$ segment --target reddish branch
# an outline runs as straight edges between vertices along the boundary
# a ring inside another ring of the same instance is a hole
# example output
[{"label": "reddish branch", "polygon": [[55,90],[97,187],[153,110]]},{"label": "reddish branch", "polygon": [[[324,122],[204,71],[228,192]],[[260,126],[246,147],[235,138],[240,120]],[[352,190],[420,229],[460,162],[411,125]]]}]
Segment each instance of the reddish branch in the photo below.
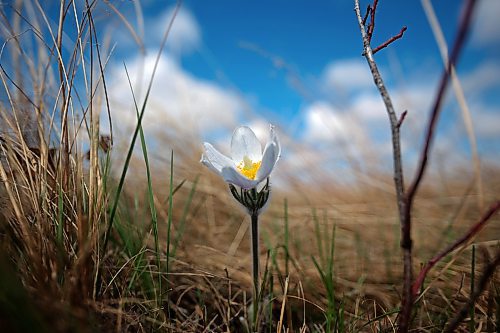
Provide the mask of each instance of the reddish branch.
[{"label": "reddish branch", "polygon": [[426,265],[424,266],[413,284],[412,289],[413,296],[416,297],[423,283],[428,272],[443,258],[474,237],[486,224],[494,214],[500,210],[500,201],[498,201],[493,204],[483,216],[469,229],[465,235],[458,239],[444,250],[428,261]]},{"label": "reddish branch", "polygon": [[371,8],[370,3],[367,7],[365,15],[362,22],[363,24],[364,25],[365,25],[369,15],[371,11]]},{"label": "reddish branch", "polygon": [[[373,34],[375,26],[375,16],[378,3],[378,0],[374,0],[373,5],[371,8],[370,15],[370,23],[367,29],[367,32],[368,42],[371,43],[371,41]],[[368,16],[368,13],[365,15]]]},{"label": "reddish branch", "polygon": [[465,10],[460,24],[458,33],[452,51],[450,58],[445,70],[442,75],[437,96],[436,96],[429,121],[427,127],[427,131],[425,137],[425,144],[420,155],[420,160],[414,180],[407,192],[407,198],[410,207],[416,192],[420,184],[428,162],[428,154],[434,138],[434,132],[441,109],[442,104],[447,85],[451,75],[451,71],[457,61],[464,44],[465,38],[469,29],[474,8],[477,1],[475,0],[467,0]]},{"label": "reddish branch", "polygon": [[395,41],[403,37],[404,33],[407,29],[407,27],[405,26],[403,26],[399,33],[396,35],[392,37],[374,49],[372,51],[373,54],[377,53],[377,52],[386,47]]},{"label": "reddish branch", "polygon": [[[411,210],[413,201],[427,165],[428,155],[434,136],[434,132],[440,112],[451,70],[454,66],[463,47],[465,37],[469,29],[473,10],[476,0],[468,0],[449,62],[442,76],[437,95],[432,110],[425,137],[425,144],[420,155],[420,160],[414,180],[408,191],[405,191],[401,159],[400,136],[400,128],[405,116],[404,112],[398,121],[392,102],[373,57],[374,53],[390,44],[404,35],[405,27],[399,33],[377,48],[373,50],[370,45],[375,25],[375,16],[378,0],[374,0],[373,5],[367,9],[366,16],[362,18],[359,6],[359,0],[355,0],[355,10],[362,37],[364,49],[363,55],[366,59],[370,68],[373,78],[385,105],[390,120],[392,136],[394,172],[394,177],[401,227],[401,246],[403,253],[404,274],[403,279],[402,308],[399,319],[398,332],[408,332],[411,313],[414,297],[412,290],[412,251],[411,228]],[[365,28],[368,13],[370,17],[370,24]]]},{"label": "reddish branch", "polygon": [[[376,11],[378,4],[378,0],[374,0],[373,6],[369,5],[368,4],[364,18],[362,20],[362,25],[365,26],[367,21],[368,17],[370,17],[370,22],[366,29],[366,36],[369,44],[370,44],[374,32],[375,24],[375,17]],[[385,48],[395,41],[403,37],[404,33],[408,28],[404,25],[398,34],[390,38],[386,41],[377,47],[371,50],[373,55],[382,49]],[[363,57],[365,55],[366,49],[363,53]]]},{"label": "reddish branch", "polygon": [[400,128],[405,119],[408,112],[406,109],[401,115],[399,121],[398,119],[397,127]]}]

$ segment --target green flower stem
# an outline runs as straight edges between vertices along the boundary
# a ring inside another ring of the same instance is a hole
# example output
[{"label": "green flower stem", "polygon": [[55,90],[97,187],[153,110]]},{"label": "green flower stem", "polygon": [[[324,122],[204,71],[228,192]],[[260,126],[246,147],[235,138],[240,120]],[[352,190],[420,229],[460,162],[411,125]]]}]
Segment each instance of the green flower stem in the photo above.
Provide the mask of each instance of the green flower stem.
[{"label": "green flower stem", "polygon": [[257,322],[257,318],[259,307],[259,245],[258,222],[258,212],[251,212],[251,241],[252,245],[253,277],[253,317],[254,329],[256,329]]}]

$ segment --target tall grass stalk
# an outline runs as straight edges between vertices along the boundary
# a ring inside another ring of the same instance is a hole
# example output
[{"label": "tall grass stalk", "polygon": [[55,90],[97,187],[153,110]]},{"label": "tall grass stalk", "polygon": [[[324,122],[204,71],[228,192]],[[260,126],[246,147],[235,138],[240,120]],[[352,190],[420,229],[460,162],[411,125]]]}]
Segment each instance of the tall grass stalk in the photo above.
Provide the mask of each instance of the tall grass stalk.
[{"label": "tall grass stalk", "polygon": [[[473,243],[472,247],[471,260],[471,267],[470,288],[470,295],[474,295],[475,285],[475,268],[476,264],[475,251],[475,246]],[[470,332],[474,332],[475,330],[475,307],[473,304],[470,308],[470,319],[469,326]]]},{"label": "tall grass stalk", "polygon": [[[155,254],[158,273],[158,288],[159,292],[157,292],[155,287],[155,292],[157,296],[157,306],[160,307],[161,305],[162,284],[161,265],[161,260],[159,246],[158,229],[158,225],[157,212],[155,204],[150,167],[146,143],[143,128],[140,124],[140,134],[141,146],[146,169],[147,183],[147,188],[149,207],[150,207],[151,219],[154,237]],[[124,67],[134,103],[134,107],[136,111],[137,118],[139,118],[139,111],[136,98],[134,92],[128,71],[125,64]]]},{"label": "tall grass stalk", "polygon": [[325,263],[325,257],[323,244],[323,240],[321,228],[320,226],[318,216],[317,218],[316,208],[312,207],[312,215],[314,223],[314,227],[318,252],[321,264],[324,265]]},{"label": "tall grass stalk", "polygon": [[[118,205],[118,203],[123,187],[131,158],[135,144],[142,122],[145,112],[148,100],[152,87],[157,68],[160,61],[161,55],[177,14],[180,9],[181,2],[178,2],[174,10],[173,15],[165,32],[156,58],[151,76],[138,119],[131,141],[124,164],[113,204],[107,229],[104,238],[102,254],[105,254],[111,230]],[[167,271],[168,269],[168,260],[167,262]]]},{"label": "tall grass stalk", "polygon": [[284,240],[285,260],[285,275],[289,277],[289,263],[290,259],[289,246],[289,229],[288,208],[288,202],[286,198],[284,200]]},{"label": "tall grass stalk", "polygon": [[179,222],[173,245],[171,252],[171,257],[175,257],[178,246],[181,240],[184,233],[185,228],[185,224],[190,211],[191,206],[194,195],[196,192],[196,188],[199,180],[199,176],[196,176],[190,191],[184,205],[182,216]]},{"label": "tall grass stalk", "polygon": [[[284,240],[285,262],[285,277],[288,278],[290,277],[290,270],[289,268],[290,264],[290,260],[289,237],[289,226],[288,205],[288,201],[286,197],[284,200]],[[289,302],[286,306],[287,316],[289,329],[293,330],[292,314],[292,310]]]},{"label": "tall grass stalk", "polygon": [[[167,214],[168,214],[167,234],[166,255],[166,268],[167,280],[170,273],[170,254],[171,232],[172,223],[173,205],[173,200],[174,188],[173,184],[174,166],[174,153],[172,149],[170,160],[170,171],[169,194],[169,201],[168,210]],[[170,307],[168,304],[168,287],[167,290],[167,308],[168,316],[170,319]]]},{"label": "tall grass stalk", "polygon": [[[326,331],[331,332],[334,330],[340,332],[340,328],[344,329],[343,306],[341,306],[337,310],[335,295],[334,257],[335,241],[335,234],[336,226],[333,224],[329,242],[329,251],[326,257],[326,263],[322,264],[317,262],[313,255],[312,260],[320,276],[322,283],[326,290],[327,303],[327,307],[325,315],[326,319]],[[321,234],[321,231],[316,231],[317,236]],[[325,215],[325,228],[327,224],[327,219]],[[317,223],[317,227],[319,228],[319,223]]]}]

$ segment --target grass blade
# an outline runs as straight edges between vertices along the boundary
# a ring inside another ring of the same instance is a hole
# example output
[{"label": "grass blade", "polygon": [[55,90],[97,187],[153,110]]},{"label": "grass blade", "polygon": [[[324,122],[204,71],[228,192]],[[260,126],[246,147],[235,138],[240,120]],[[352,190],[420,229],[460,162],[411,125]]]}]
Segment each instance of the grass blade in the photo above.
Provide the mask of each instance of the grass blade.
[{"label": "grass blade", "polygon": [[[175,258],[176,251],[180,241],[184,233],[185,227],[185,223],[190,210],[189,208],[191,207],[193,197],[196,191],[196,187],[199,179],[199,176],[197,176],[193,184],[187,199],[186,200],[184,207],[182,216],[180,221],[179,222],[178,231],[177,231],[175,239],[174,238],[173,248],[171,252],[171,256]],[[182,186],[183,182],[181,185]]]},{"label": "grass blade", "polygon": [[[143,128],[141,124],[139,124],[139,131],[143,156],[146,168],[147,184],[147,195],[150,209],[151,217],[151,221],[153,229],[156,261],[158,273],[158,288],[160,292],[158,293],[157,304],[160,305],[161,303],[162,286],[161,269],[161,264],[159,247],[158,232],[158,225],[157,212],[154,200],[154,193],[153,188],[149,161],[147,149]],[[138,119],[140,117],[137,103],[130,78],[126,65],[124,64],[125,71],[133,99],[137,117]]]}]

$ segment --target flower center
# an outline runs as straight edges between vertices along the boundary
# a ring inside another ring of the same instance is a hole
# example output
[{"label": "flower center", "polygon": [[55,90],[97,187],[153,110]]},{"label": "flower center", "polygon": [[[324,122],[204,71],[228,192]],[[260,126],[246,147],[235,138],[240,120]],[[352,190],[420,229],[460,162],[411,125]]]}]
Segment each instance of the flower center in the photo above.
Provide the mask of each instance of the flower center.
[{"label": "flower center", "polygon": [[252,180],[254,180],[259,169],[261,165],[261,161],[253,162],[249,157],[245,155],[242,162],[240,162],[237,166],[238,169],[243,175]]}]

